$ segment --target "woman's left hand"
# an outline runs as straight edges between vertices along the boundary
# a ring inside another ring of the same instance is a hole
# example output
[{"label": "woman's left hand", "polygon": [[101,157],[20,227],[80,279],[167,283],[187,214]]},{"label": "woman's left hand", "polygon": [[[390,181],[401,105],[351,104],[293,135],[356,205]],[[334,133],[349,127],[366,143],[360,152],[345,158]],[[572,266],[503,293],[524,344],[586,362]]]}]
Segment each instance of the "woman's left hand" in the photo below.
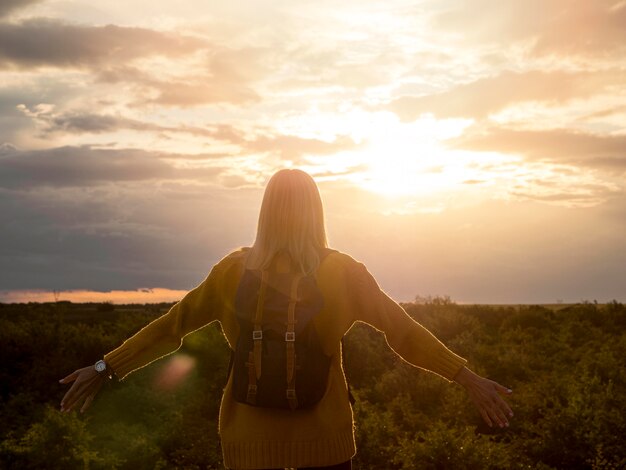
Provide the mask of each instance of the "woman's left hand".
[{"label": "woman's left hand", "polygon": [[477,408],[486,424],[491,427],[495,424],[502,428],[510,426],[508,418],[513,417],[513,412],[507,403],[501,396],[501,394],[510,395],[513,391],[493,381],[476,374],[466,367],[463,367],[459,373],[454,377],[454,381],[458,383],[464,387]]},{"label": "woman's left hand", "polygon": [[77,370],[59,381],[63,384],[74,382],[61,401],[61,411],[68,412],[78,406],[82,403],[81,413],[85,411],[91,404],[95,396],[101,387],[106,378],[102,376],[95,370],[93,365]]}]

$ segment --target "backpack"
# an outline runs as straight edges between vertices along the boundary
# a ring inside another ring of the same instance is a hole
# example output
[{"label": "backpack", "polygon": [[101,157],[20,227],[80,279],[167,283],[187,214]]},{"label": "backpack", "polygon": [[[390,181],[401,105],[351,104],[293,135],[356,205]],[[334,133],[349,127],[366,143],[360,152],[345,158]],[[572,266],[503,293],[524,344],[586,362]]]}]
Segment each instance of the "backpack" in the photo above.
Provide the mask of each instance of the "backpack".
[{"label": "backpack", "polygon": [[[289,409],[293,410],[312,407],[322,398],[326,390],[331,359],[322,349],[313,320],[323,307],[324,301],[314,276],[290,272],[283,273],[246,269],[241,277],[235,301],[235,313],[240,329],[239,338],[232,356],[233,392],[235,401],[258,407]],[[331,251],[326,249],[324,255]]]}]

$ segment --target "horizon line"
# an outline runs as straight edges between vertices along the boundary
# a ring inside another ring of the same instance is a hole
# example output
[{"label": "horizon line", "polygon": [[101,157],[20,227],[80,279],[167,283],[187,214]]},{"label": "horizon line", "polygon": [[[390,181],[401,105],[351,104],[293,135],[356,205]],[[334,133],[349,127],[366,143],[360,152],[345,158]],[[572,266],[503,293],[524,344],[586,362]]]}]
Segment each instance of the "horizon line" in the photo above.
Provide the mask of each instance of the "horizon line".
[{"label": "horizon line", "polygon": [[[102,291],[81,289],[60,290],[46,289],[30,289],[0,290],[0,304],[25,303],[57,303],[61,302],[80,303],[109,303],[115,305],[173,303],[180,301],[190,290],[183,290],[155,287],[123,290],[115,289]],[[434,300],[440,299],[444,302],[460,305],[486,305],[497,306],[520,305],[545,305],[564,306],[585,303],[591,303],[604,304],[614,302],[624,303],[616,298],[603,300],[595,299],[554,299],[515,301],[479,301],[457,300],[447,295],[416,295],[412,300],[395,300],[401,303],[411,304],[430,303]]]}]

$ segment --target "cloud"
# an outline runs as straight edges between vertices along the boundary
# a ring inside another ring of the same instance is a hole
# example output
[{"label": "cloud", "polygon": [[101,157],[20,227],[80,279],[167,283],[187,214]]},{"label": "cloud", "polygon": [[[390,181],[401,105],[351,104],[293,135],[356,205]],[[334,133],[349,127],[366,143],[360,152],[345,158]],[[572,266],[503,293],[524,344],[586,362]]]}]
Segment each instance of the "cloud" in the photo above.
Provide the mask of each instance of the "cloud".
[{"label": "cloud", "polygon": [[626,114],[626,105],[622,105],[618,106],[614,106],[609,108],[602,109],[598,111],[589,114],[580,118],[580,120],[586,120],[605,117],[610,116],[622,114]]},{"label": "cloud", "polygon": [[[244,168],[237,168],[237,164],[229,154],[204,153],[190,155],[134,149],[104,149],[87,146],[69,146],[38,150],[21,151],[6,143],[0,146],[0,188],[11,190],[24,190],[40,187],[90,187],[110,183],[153,181],[179,181],[183,183],[194,181],[204,184],[208,182],[225,187],[238,187],[245,186],[256,180],[257,172],[250,173]],[[287,159],[298,161],[308,154],[324,155],[357,145],[350,139],[342,136],[330,142],[293,136],[267,135],[247,140],[235,134],[222,133],[222,137],[236,141],[242,148],[241,153],[263,152]],[[196,161],[204,160],[206,164],[182,167],[176,166],[173,162],[182,160]],[[215,136],[220,136],[219,127],[213,130]]]},{"label": "cloud", "polygon": [[141,107],[154,104],[165,106],[190,107],[224,103],[239,105],[259,103],[262,97],[251,87],[247,79],[231,80],[211,73],[207,70],[206,76],[193,75],[165,80],[157,78],[158,74],[152,74],[128,67],[115,67],[97,73],[97,82],[101,84],[131,84],[134,88],[134,106]]},{"label": "cloud", "polygon": [[123,130],[145,131],[163,133],[183,133],[203,137],[208,137],[233,143],[245,141],[244,134],[230,125],[222,124],[217,124],[204,127],[184,125],[170,126],[124,117],[119,115],[99,114],[88,111],[77,110],[73,111],[57,112],[54,105],[40,103],[30,108],[23,104],[19,104],[16,108],[26,116],[32,119],[41,129],[42,137],[51,134],[61,133],[66,134],[80,134],[89,133],[93,134],[112,133]]},{"label": "cloud", "polygon": [[134,88],[135,97],[134,104],[140,106],[155,104],[166,106],[191,107],[209,104],[228,103],[237,105],[254,104],[261,101],[261,96],[252,88],[252,84],[264,77],[268,70],[263,66],[264,52],[259,49],[249,49],[237,50],[212,48],[206,52],[209,57],[199,65],[201,73],[184,65],[179,69],[188,73],[181,74],[177,67],[173,72],[179,72],[177,76],[170,76],[171,72],[144,70],[128,65],[113,64],[97,72],[96,79],[99,84],[131,84]]},{"label": "cloud", "polygon": [[181,155],[172,155],[135,149],[98,149],[87,146],[81,147],[64,147],[42,150],[20,151],[9,145],[0,148],[0,188],[23,190],[36,187],[88,187],[111,182],[145,181],[152,180],[182,180],[213,181],[228,170],[224,167],[188,168],[177,168],[166,162],[168,158],[181,158]]},{"label": "cloud", "polygon": [[495,76],[484,78],[468,83],[460,85],[439,93],[416,97],[412,96],[404,96],[391,101],[387,107],[404,121],[411,121],[426,113],[432,113],[440,117],[467,117],[482,118],[510,106],[524,102],[535,101],[551,104],[560,104],[572,99],[585,98],[601,92],[611,85],[620,84],[626,77],[626,72],[620,70],[601,72],[543,72],[539,71],[519,72],[505,71]]},{"label": "cloud", "polygon": [[13,145],[7,142],[3,142],[5,143],[0,144],[0,156],[13,154],[18,152],[18,149]]},{"label": "cloud", "polygon": [[506,153],[524,155],[528,160],[546,161],[606,169],[620,173],[626,171],[626,135],[608,135],[594,134],[565,129],[555,129],[540,131],[517,130],[497,127],[492,127],[485,131],[471,130],[461,137],[449,140],[448,146],[470,150]]},{"label": "cloud", "polygon": [[586,191],[586,190],[581,191],[574,187],[572,191],[558,192],[550,192],[546,194],[538,194],[532,191],[514,190],[510,193],[515,199],[523,201],[534,201],[562,205],[566,207],[593,207],[604,202],[608,199],[617,195],[616,191],[612,191],[607,188],[599,188],[595,190]]},{"label": "cloud", "polygon": [[87,26],[68,24],[56,20],[46,19],[31,19],[20,23],[0,23],[0,61],[21,68],[28,68],[48,66],[55,67],[90,67],[119,63],[150,56],[178,57],[192,53],[202,48],[207,47],[206,43],[196,38],[142,28],[111,25],[103,26]]},{"label": "cloud", "polygon": [[167,126],[119,116],[97,114],[90,112],[71,111],[59,113],[55,112],[53,106],[40,104],[31,108],[19,104],[18,109],[31,118],[41,127],[42,136],[58,133],[75,134],[91,133],[95,134],[106,133],[114,133],[121,130],[132,130],[140,132],[156,132],[162,134],[185,134],[206,138],[240,147],[240,153],[263,153],[272,154],[284,159],[297,161],[307,155],[329,155],[342,151],[356,149],[359,145],[351,137],[340,135],[331,141],[281,134],[263,127],[258,127],[245,131],[228,124],[214,124],[205,126],[173,125]]},{"label": "cloud", "polygon": [[609,57],[616,52],[626,48],[626,3],[621,0],[601,1],[576,0],[561,0],[561,8],[551,20],[547,28],[540,34],[533,50],[534,54],[541,55],[549,54],[597,56]]},{"label": "cloud", "polygon": [[[189,290],[202,280],[212,265],[231,249],[251,242],[261,195],[260,188],[229,189],[220,183],[232,173],[194,169],[176,173],[159,161],[158,155],[131,151],[105,152],[87,148],[61,149],[56,151],[20,152],[9,145],[0,146],[0,215],[4,221],[0,251],[0,284],[5,289],[43,288],[48,289],[133,289],[143,287],[164,287]],[[12,160],[35,158],[32,164],[16,175],[14,170],[7,175],[6,157]],[[82,159],[87,163],[77,169],[62,163],[75,163]],[[148,176],[141,176],[146,167],[152,167]],[[7,182],[12,176],[21,178],[18,182]],[[70,153],[72,158],[63,158],[60,153]],[[43,173],[51,168],[52,172],[47,176]]]},{"label": "cloud", "polygon": [[463,31],[462,40],[490,44],[498,43],[509,47],[514,43],[531,45],[527,49],[530,55],[539,57],[548,55],[598,57],[609,57],[626,47],[626,3],[621,0],[552,0],[548,2],[537,0],[516,0],[505,2],[494,2],[490,0],[471,0],[452,3],[453,7],[433,17],[433,25],[439,29],[452,32]]},{"label": "cloud", "polygon": [[141,131],[154,131],[161,132],[169,129],[167,127],[118,116],[98,114],[89,112],[75,112],[55,113],[53,106],[41,104],[29,108],[23,104],[16,106],[23,114],[31,118],[41,126],[43,136],[50,134],[62,132],[69,134],[96,133],[94,134],[113,132],[123,129],[127,129]]},{"label": "cloud", "polygon": [[241,105],[259,102],[261,98],[256,92],[241,82],[230,82],[219,77],[208,78],[196,77],[183,81],[157,81],[143,82],[147,85],[157,91],[157,95],[146,99],[146,103],[154,103],[159,105],[188,107],[216,103],[228,103]]},{"label": "cloud", "polygon": [[41,2],[43,0],[3,0],[0,4],[0,18],[8,15],[14,11],[24,8],[32,4]]},{"label": "cloud", "polygon": [[330,155],[342,151],[356,149],[359,145],[351,138],[347,136],[337,136],[334,141],[324,141],[319,139],[307,138],[290,135],[260,135],[250,140],[245,142],[244,146],[248,150],[254,152],[270,153],[279,155],[283,159],[296,160],[305,155]]}]

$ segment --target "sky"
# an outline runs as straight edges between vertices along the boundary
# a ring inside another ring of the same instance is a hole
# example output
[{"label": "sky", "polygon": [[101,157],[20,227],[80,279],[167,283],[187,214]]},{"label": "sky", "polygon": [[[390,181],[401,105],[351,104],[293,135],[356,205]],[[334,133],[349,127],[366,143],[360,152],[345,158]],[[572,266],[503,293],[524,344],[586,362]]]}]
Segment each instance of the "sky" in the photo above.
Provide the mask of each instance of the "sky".
[{"label": "sky", "polygon": [[0,11],[0,302],[65,300],[127,302],[176,301],[205,278],[211,267],[231,250],[252,244],[264,185],[278,168],[301,168],[314,176],[323,197],[330,245],[365,263],[385,291],[401,302],[432,296],[447,296],[459,303],[535,303],[626,300],[626,0],[410,1],[277,1],[19,0],[1,0]]}]

